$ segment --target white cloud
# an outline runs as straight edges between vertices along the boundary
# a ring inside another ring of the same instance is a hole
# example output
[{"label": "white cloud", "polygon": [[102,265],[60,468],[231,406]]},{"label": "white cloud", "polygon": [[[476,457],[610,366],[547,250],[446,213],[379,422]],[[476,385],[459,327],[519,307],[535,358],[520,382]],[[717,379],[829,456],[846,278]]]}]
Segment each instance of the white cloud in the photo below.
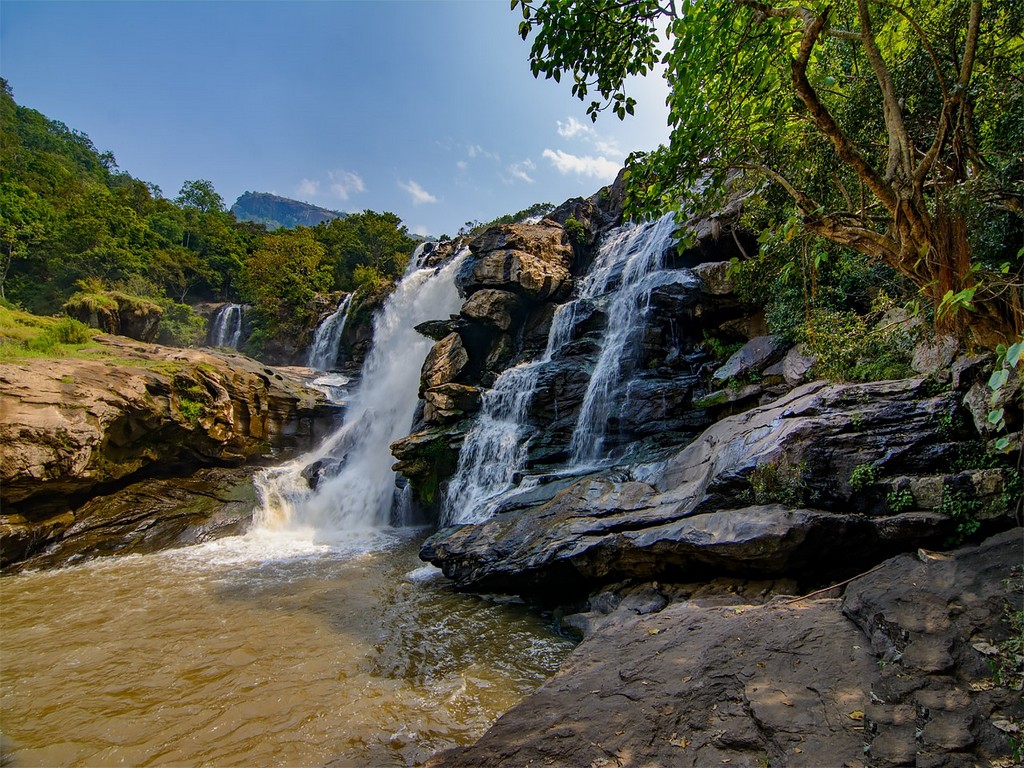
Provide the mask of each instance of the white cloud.
[{"label": "white cloud", "polygon": [[508,166],[506,170],[509,175],[509,181],[520,180],[529,183],[534,183],[534,179],[529,175],[536,167],[532,160],[527,159],[519,163],[514,163]]},{"label": "white cloud", "polygon": [[358,174],[350,171],[339,170],[329,172],[330,188],[333,194],[343,201],[347,201],[351,194],[364,191],[365,187],[363,180]]},{"label": "white cloud", "polygon": [[319,190],[320,184],[319,180],[312,180],[307,178],[303,178],[296,187],[296,193],[298,196],[308,198],[316,196]]},{"label": "white cloud", "polygon": [[571,138],[579,134],[589,134],[593,133],[593,128],[582,123],[570,116],[565,124],[561,121],[556,121],[559,135],[565,138]]},{"label": "white cloud", "polygon": [[549,160],[560,173],[565,174],[571,173],[607,181],[613,181],[620,168],[620,164],[601,156],[597,157],[587,156],[578,156],[559,150],[544,149],[542,156]]},{"label": "white cloud", "polygon": [[414,180],[410,180],[407,182],[398,182],[399,187],[410,194],[413,204],[417,206],[426,203],[434,203],[438,202],[438,198],[428,192],[424,189]]},{"label": "white cloud", "polygon": [[422,237],[427,237],[432,234],[430,230],[427,226],[422,224],[418,224],[410,228],[410,230],[413,234],[418,235]]},{"label": "white cloud", "polygon": [[496,162],[500,162],[500,156],[496,153],[488,151],[483,148],[479,145],[467,145],[467,154],[471,159],[479,157],[483,157],[492,160]]},{"label": "white cloud", "polygon": [[465,160],[460,160],[456,162],[456,167],[461,171],[466,171],[468,168],[468,164]]},{"label": "white cloud", "polygon": [[601,155],[611,157],[624,157],[625,153],[619,147],[617,141],[613,140],[604,140],[595,138],[593,142],[596,149]]}]

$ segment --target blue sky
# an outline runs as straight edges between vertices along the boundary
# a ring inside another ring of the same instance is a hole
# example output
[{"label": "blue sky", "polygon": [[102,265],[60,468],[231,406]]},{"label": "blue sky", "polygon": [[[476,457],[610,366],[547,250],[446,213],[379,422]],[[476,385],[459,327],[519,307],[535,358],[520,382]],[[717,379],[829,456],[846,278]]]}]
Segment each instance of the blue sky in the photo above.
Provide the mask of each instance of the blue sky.
[{"label": "blue sky", "polygon": [[557,203],[574,196],[587,196],[609,181],[629,151],[651,149],[666,140],[664,86],[657,77],[634,83],[638,115],[623,122],[605,114],[593,125],[566,82],[535,80],[529,71],[528,44],[517,35],[519,17],[505,0],[403,0],[291,2],[155,2],[57,2],[2,0],[0,7],[0,68],[19,102],[88,134],[100,151],[113,151],[121,168],[175,196],[185,180],[209,178],[229,205],[242,191],[267,191],[343,211],[388,210],[398,214],[411,230],[425,234],[454,234],[465,221],[491,219],[541,201]]}]

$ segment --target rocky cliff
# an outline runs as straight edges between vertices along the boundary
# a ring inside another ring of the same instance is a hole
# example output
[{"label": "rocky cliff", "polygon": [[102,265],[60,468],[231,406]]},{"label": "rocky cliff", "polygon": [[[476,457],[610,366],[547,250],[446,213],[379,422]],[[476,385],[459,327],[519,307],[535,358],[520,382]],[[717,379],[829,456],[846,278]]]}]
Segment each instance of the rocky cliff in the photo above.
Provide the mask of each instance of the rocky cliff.
[{"label": "rocky cliff", "polygon": [[[728,260],[757,243],[737,226],[738,203],[715,216],[693,218],[669,238],[655,225],[618,229],[608,194],[589,201],[573,201],[539,224],[495,227],[472,241],[459,284],[465,300],[459,315],[421,329],[438,340],[423,366],[421,428],[393,446],[398,469],[408,477],[428,513],[459,525],[445,527],[426,542],[421,553],[464,589],[516,592],[558,602],[622,580],[728,576],[826,579],[876,562],[887,555],[1013,525],[1021,478],[1009,458],[992,450],[986,415],[991,357],[959,355],[948,338],[924,339],[913,356],[920,378],[855,384],[806,382],[815,360],[766,330],[760,308],[742,305],[729,279]],[[1009,429],[1020,429],[1019,405],[1007,405]],[[487,430],[512,447],[487,446],[481,436]],[[728,357],[716,351],[727,342],[739,347]],[[503,477],[486,463],[512,465]]]},{"label": "rocky cliff", "polygon": [[[2,553],[4,566],[21,563],[58,546],[68,548],[67,539],[86,531],[98,549],[117,549],[116,544],[97,544],[103,537],[99,518],[123,526],[109,511],[112,502],[97,504],[91,500],[155,478],[187,477],[200,467],[233,467],[283,449],[309,447],[316,436],[317,418],[329,412],[318,393],[302,386],[301,375],[280,369],[272,369],[240,355],[159,347],[116,337],[99,337],[106,347],[105,356],[94,359],[29,359],[0,365],[0,402],[4,416],[0,425],[0,486]],[[127,521],[134,529],[147,529],[150,543],[169,537],[152,530],[167,520],[156,503],[127,508]]]},{"label": "rocky cliff", "polygon": [[[729,260],[757,248],[755,237],[738,227],[738,206],[682,224],[677,246],[656,223],[617,229],[617,208],[608,192],[589,201],[572,201],[544,222],[493,228],[471,242],[459,285],[464,302],[458,314],[419,327],[436,342],[422,369],[422,414],[412,434],[391,447],[422,508],[441,523],[420,551],[462,590],[515,593],[563,611],[562,627],[586,637],[565,667],[546,686],[502,718],[476,746],[439,755],[429,765],[950,765],[1012,765],[1011,740],[1021,729],[1019,632],[1022,612],[1021,476],[1013,456],[995,451],[988,415],[993,357],[966,354],[949,338],[923,336],[913,353],[914,379],[857,383],[813,381],[814,356],[767,331],[763,312],[740,301],[730,279]],[[1020,398],[1004,393],[1006,427],[1019,447]],[[800,599],[791,597],[859,574],[850,585]],[[965,550],[936,551],[996,536]]]}]

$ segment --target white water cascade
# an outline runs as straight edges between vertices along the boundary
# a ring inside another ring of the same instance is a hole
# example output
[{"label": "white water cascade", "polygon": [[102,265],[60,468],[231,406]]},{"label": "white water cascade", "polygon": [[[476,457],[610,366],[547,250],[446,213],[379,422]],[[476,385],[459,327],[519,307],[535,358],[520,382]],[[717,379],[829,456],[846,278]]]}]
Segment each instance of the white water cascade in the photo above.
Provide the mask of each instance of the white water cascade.
[{"label": "white water cascade", "polygon": [[[292,533],[300,538],[312,538],[316,543],[345,539],[349,534],[380,529],[388,524],[396,488],[389,444],[407,435],[415,413],[421,366],[433,342],[416,332],[414,325],[457,312],[461,302],[453,280],[468,251],[439,268],[421,268],[418,251],[401,281],[374,319],[373,346],[364,363],[359,388],[352,397],[342,426],[316,450],[282,466],[265,470],[255,477],[261,501],[255,520],[257,530]],[[312,491],[302,471],[317,461],[334,466]]]},{"label": "white water cascade", "polygon": [[243,328],[243,321],[245,309],[243,304],[226,304],[217,310],[211,321],[211,329],[209,335],[209,345],[216,347],[225,347],[238,350]]},{"label": "white water cascade", "polygon": [[593,298],[607,293],[607,323],[599,355],[589,382],[573,434],[570,449],[573,463],[578,465],[601,458],[608,414],[612,411],[614,395],[633,358],[636,336],[645,324],[652,285],[649,277],[663,268],[665,251],[671,245],[676,227],[675,213],[670,213],[657,220],[633,227],[622,227],[604,244],[581,289],[581,298]]},{"label": "white water cascade", "polygon": [[644,312],[647,292],[646,278],[663,265],[662,255],[670,243],[676,226],[673,213],[654,222],[620,227],[605,238],[588,273],[577,282],[575,299],[559,307],[553,318],[544,354],[537,360],[520,364],[503,372],[483,398],[482,409],[460,452],[458,467],[450,483],[442,515],[442,524],[476,523],[487,519],[514,488],[526,461],[529,443],[524,439],[527,412],[542,368],[553,360],[572,339],[579,304],[609,293],[608,326],[573,436],[573,465],[598,457],[611,396],[627,355],[627,344],[646,319]]},{"label": "white water cascade", "polygon": [[353,294],[349,293],[343,296],[336,310],[323,321],[317,328],[307,355],[307,367],[317,370],[330,370],[336,366],[341,336],[344,330]]}]

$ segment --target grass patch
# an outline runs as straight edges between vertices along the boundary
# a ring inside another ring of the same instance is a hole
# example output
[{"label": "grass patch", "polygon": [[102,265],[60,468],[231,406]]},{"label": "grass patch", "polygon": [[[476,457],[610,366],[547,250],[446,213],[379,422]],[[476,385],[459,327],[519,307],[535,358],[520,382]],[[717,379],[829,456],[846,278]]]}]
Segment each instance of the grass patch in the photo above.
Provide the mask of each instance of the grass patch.
[{"label": "grass patch", "polygon": [[56,358],[81,356],[84,351],[98,347],[93,341],[94,331],[84,324],[69,317],[43,317],[7,307],[0,307],[0,361],[9,361],[28,358]]}]

